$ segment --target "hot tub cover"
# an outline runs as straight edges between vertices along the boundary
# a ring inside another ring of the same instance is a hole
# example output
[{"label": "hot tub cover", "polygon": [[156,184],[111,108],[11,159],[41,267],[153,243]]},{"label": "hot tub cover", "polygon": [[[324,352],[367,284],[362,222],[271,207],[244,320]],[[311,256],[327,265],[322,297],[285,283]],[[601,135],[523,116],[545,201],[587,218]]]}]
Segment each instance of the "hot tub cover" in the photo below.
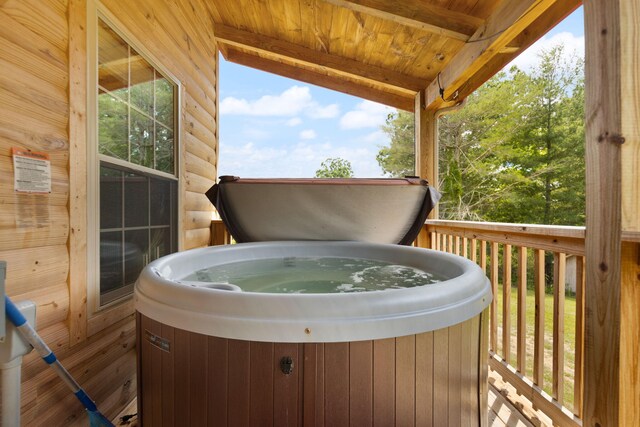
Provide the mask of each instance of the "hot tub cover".
[{"label": "hot tub cover", "polygon": [[304,240],[341,241],[358,241],[374,243],[390,243],[408,245],[414,241],[428,215],[440,198],[440,193],[428,185],[427,181],[419,178],[389,179],[384,178],[376,179],[243,179],[231,176],[221,176],[219,182],[207,191],[206,195],[218,211],[229,232],[238,243],[262,241]]}]

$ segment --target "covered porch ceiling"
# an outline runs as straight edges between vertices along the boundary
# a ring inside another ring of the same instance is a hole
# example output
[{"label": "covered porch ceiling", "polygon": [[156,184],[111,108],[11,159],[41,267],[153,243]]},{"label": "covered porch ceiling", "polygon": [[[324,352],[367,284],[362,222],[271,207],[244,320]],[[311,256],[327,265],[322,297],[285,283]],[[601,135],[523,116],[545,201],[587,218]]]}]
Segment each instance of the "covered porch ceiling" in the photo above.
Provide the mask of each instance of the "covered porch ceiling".
[{"label": "covered porch ceiling", "polygon": [[581,0],[234,0],[207,0],[206,3],[213,18],[215,37],[222,55],[229,61],[413,112],[416,94],[424,89],[425,107],[430,110],[444,108],[462,100],[580,5]]}]

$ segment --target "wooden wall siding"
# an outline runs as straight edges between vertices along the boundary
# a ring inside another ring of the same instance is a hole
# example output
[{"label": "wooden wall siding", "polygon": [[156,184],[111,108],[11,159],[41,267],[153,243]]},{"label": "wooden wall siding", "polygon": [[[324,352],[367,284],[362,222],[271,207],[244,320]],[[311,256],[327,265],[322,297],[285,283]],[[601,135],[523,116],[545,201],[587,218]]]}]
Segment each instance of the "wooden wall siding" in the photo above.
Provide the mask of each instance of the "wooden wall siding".
[{"label": "wooden wall siding", "polygon": [[[322,344],[266,343],[217,338],[173,328],[138,314],[141,335],[139,359],[140,368],[139,403],[143,425],[162,426],[185,425],[255,426],[343,426],[477,426],[479,413],[486,418],[486,401],[479,396],[478,389],[486,391],[486,369],[479,369],[478,361],[484,353],[480,349],[482,330],[480,316],[448,328],[428,333],[381,340]],[[170,352],[162,350],[145,339],[146,331],[170,341]],[[285,376],[280,369],[280,359],[289,355],[294,361],[293,373]]]},{"label": "wooden wall siding", "polygon": [[[86,302],[83,292],[73,292],[87,285],[83,266],[72,268],[87,240],[70,243],[71,227],[78,231],[83,221],[75,209],[84,203],[86,188],[77,186],[87,180],[81,168],[85,141],[82,134],[86,98],[70,88],[73,67],[85,67],[86,58],[76,43],[82,33],[70,37],[70,24],[82,21],[73,31],[87,31],[83,12],[87,0],[0,0],[0,178],[0,259],[8,261],[7,292],[15,300],[31,299],[37,303],[37,329],[43,338],[109,417],[114,415],[136,395],[134,325],[131,301],[100,316],[87,319],[84,311]],[[215,182],[217,151],[217,51],[213,42],[209,16],[200,3],[187,0],[160,2],[149,0],[130,2],[107,0],[102,2],[109,14],[123,25],[122,30],[140,41],[182,83],[181,154],[181,235],[184,249],[208,245],[210,238],[211,205],[202,192]],[[86,417],[81,406],[50,369],[33,352],[24,359],[22,393],[22,418],[25,425],[86,425]],[[13,189],[13,167],[10,153],[13,146],[49,153],[52,167],[52,193],[48,195],[16,194]],[[69,315],[73,310],[76,324],[71,339]],[[74,186],[70,186],[70,169],[76,173]],[[70,190],[79,203],[70,203]],[[70,148],[75,144],[75,153],[71,156]]]}]

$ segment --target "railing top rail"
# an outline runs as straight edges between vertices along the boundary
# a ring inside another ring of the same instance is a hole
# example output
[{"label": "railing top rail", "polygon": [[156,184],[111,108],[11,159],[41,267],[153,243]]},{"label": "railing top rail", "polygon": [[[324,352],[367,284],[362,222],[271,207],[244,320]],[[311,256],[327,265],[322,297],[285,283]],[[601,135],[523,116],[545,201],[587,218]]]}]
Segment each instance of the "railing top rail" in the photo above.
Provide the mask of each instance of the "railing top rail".
[{"label": "railing top rail", "polygon": [[530,224],[503,223],[489,222],[459,221],[449,220],[427,220],[424,224],[450,228],[469,229],[498,232],[551,236],[566,237],[580,239],[584,239],[585,235],[585,227],[573,226],[560,226],[552,225]]}]

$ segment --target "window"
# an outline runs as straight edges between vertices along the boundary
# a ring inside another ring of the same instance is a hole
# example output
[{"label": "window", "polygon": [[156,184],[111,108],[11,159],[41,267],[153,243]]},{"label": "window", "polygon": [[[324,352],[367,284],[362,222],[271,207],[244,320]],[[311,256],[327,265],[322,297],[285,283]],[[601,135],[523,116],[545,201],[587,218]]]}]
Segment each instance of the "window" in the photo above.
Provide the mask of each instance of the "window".
[{"label": "window", "polygon": [[96,225],[99,230],[99,274],[100,280],[99,305],[103,306],[131,293],[135,282],[142,268],[151,261],[177,250],[177,209],[178,187],[176,168],[177,85],[139,53],[103,20],[98,18],[97,160],[99,195],[99,219]]}]

